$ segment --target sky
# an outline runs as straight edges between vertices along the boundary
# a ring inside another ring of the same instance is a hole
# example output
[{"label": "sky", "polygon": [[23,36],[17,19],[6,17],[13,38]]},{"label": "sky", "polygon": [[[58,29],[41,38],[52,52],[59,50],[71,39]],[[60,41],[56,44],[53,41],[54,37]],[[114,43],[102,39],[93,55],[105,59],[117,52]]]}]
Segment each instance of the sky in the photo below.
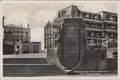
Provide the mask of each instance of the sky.
[{"label": "sky", "polygon": [[75,5],[79,7],[78,8],[82,11],[94,12],[96,13],[102,11],[108,11],[117,13],[117,3],[100,2],[94,2],[94,1],[89,3],[88,1],[88,4],[85,0],[85,2],[77,2],[79,1],[75,2],[76,1],[72,2],[71,1],[63,2],[58,2],[60,1],[53,2],[55,1],[44,2],[40,1],[42,2],[4,2],[2,3],[2,7],[3,13],[1,14],[7,18],[5,18],[5,22],[6,26],[8,24],[12,24],[19,25],[19,27],[22,23],[23,27],[27,27],[28,22],[30,24],[31,32],[31,41],[41,41],[42,45],[42,49],[44,49],[44,27],[49,20],[52,22],[55,17],[56,17],[57,13],[57,11],[61,10],[62,9],[71,5]]}]

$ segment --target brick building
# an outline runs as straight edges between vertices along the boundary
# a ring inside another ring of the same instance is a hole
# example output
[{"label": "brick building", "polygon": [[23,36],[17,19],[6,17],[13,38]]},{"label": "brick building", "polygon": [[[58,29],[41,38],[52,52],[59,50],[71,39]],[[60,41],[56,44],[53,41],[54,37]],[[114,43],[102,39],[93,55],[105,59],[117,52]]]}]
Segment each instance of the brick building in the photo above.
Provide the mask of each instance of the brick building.
[{"label": "brick building", "polygon": [[17,44],[16,42],[16,47],[19,46],[20,53],[23,54],[36,53],[40,53],[41,51],[41,42],[18,42]]},{"label": "brick building", "polygon": [[[29,25],[28,23],[28,28],[24,28],[21,26],[16,25],[12,24],[8,24],[10,25],[6,25],[4,26],[4,30],[5,36],[7,32],[11,32],[12,34],[12,36],[13,40],[11,41],[15,42],[19,42],[28,41],[29,43],[30,39],[30,30]],[[7,37],[10,38],[12,37]]]},{"label": "brick building", "polygon": [[23,53],[40,53],[41,51],[41,42],[31,42],[31,39],[30,41],[31,37],[30,34],[31,28],[30,30],[29,25],[28,23],[28,28],[24,28],[22,25],[20,26],[12,24],[6,25],[4,25],[4,21],[5,17],[3,17],[3,24],[4,32],[3,36],[4,34],[3,41],[3,54],[12,54],[17,53],[17,52],[22,54]]}]

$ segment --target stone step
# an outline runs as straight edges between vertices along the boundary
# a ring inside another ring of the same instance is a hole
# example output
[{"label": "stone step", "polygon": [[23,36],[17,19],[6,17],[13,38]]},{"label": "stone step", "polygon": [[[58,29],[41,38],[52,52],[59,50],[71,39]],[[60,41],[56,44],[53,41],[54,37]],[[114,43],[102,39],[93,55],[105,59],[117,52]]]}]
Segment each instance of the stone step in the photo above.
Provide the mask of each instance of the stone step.
[{"label": "stone step", "polygon": [[3,64],[47,64],[47,62],[46,58],[4,58],[3,60]]},{"label": "stone step", "polygon": [[11,75],[9,76],[14,75],[18,75],[18,76],[22,75],[26,76],[29,75],[33,75],[38,74],[40,76],[45,75],[43,76],[47,75],[51,76],[49,75],[56,75],[65,74],[63,72],[59,70],[56,66],[47,64],[42,64],[40,65],[3,65],[3,75],[5,76],[7,76]]}]

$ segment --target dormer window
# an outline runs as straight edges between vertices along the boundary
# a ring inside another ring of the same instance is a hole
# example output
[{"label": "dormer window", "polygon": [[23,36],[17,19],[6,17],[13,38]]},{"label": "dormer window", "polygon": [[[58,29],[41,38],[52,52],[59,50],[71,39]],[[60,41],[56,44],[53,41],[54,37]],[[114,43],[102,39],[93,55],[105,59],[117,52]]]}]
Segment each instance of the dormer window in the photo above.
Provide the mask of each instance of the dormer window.
[{"label": "dormer window", "polygon": [[82,16],[85,17],[86,17],[86,13],[82,13]]},{"label": "dormer window", "polygon": [[63,11],[62,13],[62,17],[64,17],[66,15],[66,11]]},{"label": "dormer window", "polygon": [[80,14],[80,10],[78,10],[78,16]]},{"label": "dormer window", "polygon": [[89,18],[89,14],[86,14],[86,17]]},{"label": "dormer window", "polygon": [[111,15],[110,20],[113,21],[115,20],[113,15],[112,17]]},{"label": "dormer window", "polygon": [[89,14],[89,18],[92,18],[92,14]]},{"label": "dormer window", "polygon": [[98,15],[95,15],[95,19],[98,19]]},{"label": "dormer window", "polygon": [[58,18],[60,18],[60,13],[58,13]]},{"label": "dormer window", "polygon": [[101,16],[99,14],[98,18],[101,19]]}]

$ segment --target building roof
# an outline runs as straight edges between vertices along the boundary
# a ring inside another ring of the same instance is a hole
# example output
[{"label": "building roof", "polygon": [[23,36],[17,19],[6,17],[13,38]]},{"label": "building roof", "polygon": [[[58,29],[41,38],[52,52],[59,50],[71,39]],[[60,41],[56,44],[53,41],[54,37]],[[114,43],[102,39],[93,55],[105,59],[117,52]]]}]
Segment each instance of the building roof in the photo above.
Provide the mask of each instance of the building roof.
[{"label": "building roof", "polygon": [[50,25],[52,27],[56,27],[60,24],[58,23],[53,23],[49,21],[48,21],[46,25],[45,26],[46,29],[47,25]]},{"label": "building roof", "polygon": [[84,11],[80,11],[83,12],[92,14],[99,15],[101,14],[98,13],[90,12]]},{"label": "building roof", "polygon": [[102,11],[97,13],[108,13],[117,15],[117,13],[105,11]]},{"label": "building roof", "polygon": [[72,9],[74,7],[78,7],[74,5],[71,5],[67,7],[58,11],[59,12],[67,9],[70,8]]},{"label": "building roof", "polygon": [[11,28],[19,28],[24,29],[28,29],[30,28],[26,28],[13,24],[8,24],[3,27],[8,28],[6,27]]}]

